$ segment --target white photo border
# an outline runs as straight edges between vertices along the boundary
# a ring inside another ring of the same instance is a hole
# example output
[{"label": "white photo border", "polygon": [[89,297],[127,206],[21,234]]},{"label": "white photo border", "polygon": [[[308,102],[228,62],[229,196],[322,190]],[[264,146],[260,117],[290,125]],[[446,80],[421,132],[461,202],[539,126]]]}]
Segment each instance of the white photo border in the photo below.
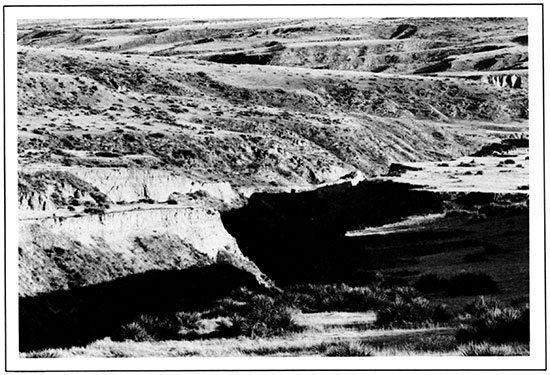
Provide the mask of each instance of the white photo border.
[{"label": "white photo border", "polygon": [[[164,0],[165,5],[156,5],[139,1],[123,2],[115,6],[107,3],[95,5],[90,2],[60,1],[48,6],[22,1],[3,6],[4,43],[3,48],[4,73],[3,78],[4,130],[2,137],[4,148],[4,237],[5,251],[3,260],[5,291],[2,333],[6,339],[2,344],[6,372],[103,371],[301,371],[332,370],[336,371],[379,370],[545,370],[547,366],[546,274],[545,235],[546,231],[545,174],[544,87],[544,35],[543,4],[522,4],[507,2],[476,4],[464,2],[442,3],[405,1],[401,3],[374,4],[360,1],[348,4],[317,2],[298,5],[288,1],[268,5],[243,1],[238,5],[222,2],[197,1],[192,4]],[[529,30],[530,215],[530,284],[531,338],[530,355],[525,357],[389,357],[347,358],[269,358],[263,357],[241,358],[123,358],[112,359],[92,358],[27,359],[18,357],[18,268],[17,245],[18,222],[15,218],[18,211],[17,182],[17,23],[17,19],[146,18],[316,18],[361,17],[373,18],[398,17],[490,17],[527,17]]]}]

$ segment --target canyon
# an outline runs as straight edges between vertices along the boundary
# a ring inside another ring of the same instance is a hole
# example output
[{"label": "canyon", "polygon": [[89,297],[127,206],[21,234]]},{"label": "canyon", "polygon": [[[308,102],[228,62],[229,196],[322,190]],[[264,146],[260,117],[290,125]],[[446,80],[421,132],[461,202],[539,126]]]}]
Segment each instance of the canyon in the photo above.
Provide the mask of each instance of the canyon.
[{"label": "canyon", "polygon": [[[511,300],[528,296],[529,130],[527,21],[519,18],[361,19],[163,20],[20,20],[18,27],[18,153],[20,350],[24,352],[52,347],[84,345],[112,334],[121,325],[144,313],[205,309],[239,287],[275,294],[282,287],[304,283],[365,285],[381,271],[412,283],[423,273],[425,262],[446,262],[438,257],[498,248],[495,262],[508,271],[512,264],[519,265],[511,281],[499,271],[490,271],[501,287],[497,295]],[[448,301],[451,305],[465,302],[459,297]]]}]

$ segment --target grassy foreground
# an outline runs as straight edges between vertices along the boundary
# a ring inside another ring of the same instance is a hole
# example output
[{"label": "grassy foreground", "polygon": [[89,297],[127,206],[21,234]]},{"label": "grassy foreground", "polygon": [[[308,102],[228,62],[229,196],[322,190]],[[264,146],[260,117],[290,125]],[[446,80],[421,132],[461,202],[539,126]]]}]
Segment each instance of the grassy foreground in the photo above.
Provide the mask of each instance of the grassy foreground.
[{"label": "grassy foreground", "polygon": [[527,305],[506,306],[491,298],[478,297],[465,306],[461,313],[455,314],[448,311],[445,305],[431,302],[421,296],[417,290],[409,287],[386,286],[381,282],[367,287],[352,287],[345,285],[298,285],[272,296],[254,293],[245,289],[236,290],[232,296],[219,301],[208,311],[156,315],[144,314],[124,325],[112,335],[83,347],[52,349],[23,353],[23,357],[45,358],[68,357],[168,357],[201,356],[209,357],[238,356],[417,356],[421,355],[442,356],[514,356],[529,355],[529,309]]},{"label": "grassy foreground", "polygon": [[[508,356],[529,355],[528,344],[457,344],[452,328],[438,327],[417,329],[373,330],[363,330],[361,324],[357,326],[349,326],[347,320],[354,317],[347,313],[336,313],[328,315],[324,313],[300,314],[300,321],[316,324],[307,327],[305,331],[277,337],[265,338],[225,338],[194,340],[173,340],[137,342],[133,341],[115,342],[108,338],[97,341],[85,347],[65,349],[50,349],[38,352],[24,353],[25,357],[55,358],[60,357],[173,357],[198,356],[212,357],[273,356],[419,356],[504,355]],[[325,319],[334,326],[316,325]],[[341,324],[334,323],[337,319]]]}]

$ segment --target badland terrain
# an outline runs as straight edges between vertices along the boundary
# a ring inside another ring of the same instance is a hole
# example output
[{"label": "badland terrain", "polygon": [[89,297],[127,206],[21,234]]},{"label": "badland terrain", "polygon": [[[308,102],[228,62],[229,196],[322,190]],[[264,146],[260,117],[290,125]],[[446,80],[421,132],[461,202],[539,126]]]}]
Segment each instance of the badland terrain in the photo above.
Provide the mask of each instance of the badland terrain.
[{"label": "badland terrain", "polygon": [[20,20],[17,49],[20,351],[26,357],[101,356],[406,355],[524,355],[529,353],[529,106],[527,19],[480,18],[290,19],[174,19]]}]

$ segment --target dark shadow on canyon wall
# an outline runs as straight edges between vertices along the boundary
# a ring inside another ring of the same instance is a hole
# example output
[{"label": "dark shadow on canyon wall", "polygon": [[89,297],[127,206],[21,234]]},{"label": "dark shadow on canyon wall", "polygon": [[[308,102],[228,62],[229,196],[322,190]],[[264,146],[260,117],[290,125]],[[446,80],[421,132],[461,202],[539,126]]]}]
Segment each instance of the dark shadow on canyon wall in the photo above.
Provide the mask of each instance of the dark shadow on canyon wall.
[{"label": "dark shadow on canyon wall", "polygon": [[57,347],[81,346],[113,334],[120,326],[145,313],[161,315],[177,311],[190,311],[209,308],[216,299],[226,297],[233,289],[244,286],[252,290],[259,288],[252,274],[227,264],[215,264],[209,266],[170,271],[151,271],[95,285],[48,293],[34,297],[20,297],[19,302],[20,313],[19,317],[20,351],[26,351]]},{"label": "dark shadow on canyon wall", "polygon": [[443,211],[443,199],[440,194],[427,191],[415,190],[418,186],[387,181],[369,181],[353,186],[349,183],[320,188],[314,191],[295,193],[282,193],[276,194],[262,193],[252,194],[246,207],[222,213],[222,219],[226,228],[237,240],[241,251],[254,262],[265,273],[281,285],[303,282],[339,282],[356,283],[357,258],[356,253],[365,250],[359,243],[356,247],[344,236],[347,231],[394,222],[411,215],[418,215]]}]

